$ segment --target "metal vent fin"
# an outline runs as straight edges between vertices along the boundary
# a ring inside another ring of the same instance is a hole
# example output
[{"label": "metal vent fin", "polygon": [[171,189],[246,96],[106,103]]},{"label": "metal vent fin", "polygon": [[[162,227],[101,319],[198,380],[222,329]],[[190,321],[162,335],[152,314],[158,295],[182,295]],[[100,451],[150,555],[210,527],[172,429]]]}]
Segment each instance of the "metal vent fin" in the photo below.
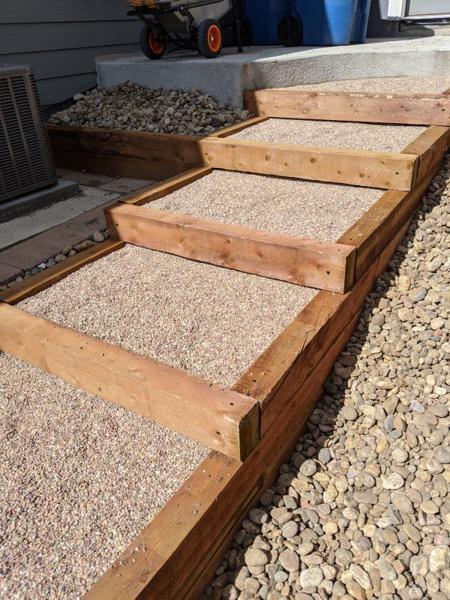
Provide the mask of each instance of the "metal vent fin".
[{"label": "metal vent fin", "polygon": [[42,118],[35,84],[30,69],[27,67],[7,68],[0,68],[0,201],[4,201],[34,190],[53,184],[57,179],[56,172],[46,128]]}]

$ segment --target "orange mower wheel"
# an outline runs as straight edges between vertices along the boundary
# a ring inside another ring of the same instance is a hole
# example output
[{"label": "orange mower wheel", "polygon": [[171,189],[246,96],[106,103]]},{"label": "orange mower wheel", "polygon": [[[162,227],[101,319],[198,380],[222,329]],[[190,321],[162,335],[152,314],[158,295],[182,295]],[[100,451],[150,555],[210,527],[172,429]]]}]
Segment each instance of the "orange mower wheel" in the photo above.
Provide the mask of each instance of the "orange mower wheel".
[{"label": "orange mower wheel", "polygon": [[158,60],[165,54],[167,43],[166,38],[162,29],[148,24],[147,23],[141,31],[140,42],[141,48],[144,54],[149,58],[153,60]]},{"label": "orange mower wheel", "polygon": [[223,39],[221,27],[218,22],[212,19],[206,19],[199,24],[197,35],[198,43],[198,47],[201,54],[208,58],[215,58],[220,54],[222,47]]}]

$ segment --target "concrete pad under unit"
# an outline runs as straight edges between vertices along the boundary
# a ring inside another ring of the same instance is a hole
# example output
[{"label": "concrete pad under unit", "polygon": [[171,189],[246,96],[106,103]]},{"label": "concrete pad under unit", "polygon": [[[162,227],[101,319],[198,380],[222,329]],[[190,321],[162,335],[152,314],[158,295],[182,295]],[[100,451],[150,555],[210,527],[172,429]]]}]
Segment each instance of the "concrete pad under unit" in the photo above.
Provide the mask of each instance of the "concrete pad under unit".
[{"label": "concrete pad under unit", "polygon": [[[118,194],[110,191],[87,187],[70,182],[72,191],[68,197],[31,213],[22,215],[0,224],[0,249],[6,248],[48,230],[69,220],[93,209],[106,204],[118,198]],[[61,248],[66,244],[61,239]]]},{"label": "concrete pad under unit", "polygon": [[242,91],[247,90],[319,83],[335,80],[354,79],[356,74],[362,78],[389,77],[447,76],[450,57],[450,37],[439,36],[419,39],[369,40],[366,44],[349,46],[284,48],[284,47],[247,48],[243,54],[237,54],[234,49],[226,49],[218,59],[207,59],[192,53],[171,55],[159,61],[152,61],[139,54],[101,56],[97,58],[97,74],[99,86],[108,88],[129,80],[149,87],[169,89],[177,88],[186,90],[195,87],[210,94],[223,104],[242,106]]},{"label": "concrete pad under unit", "polygon": [[53,185],[21,196],[4,202],[0,203],[0,223],[7,222],[20,216],[27,215],[34,211],[44,208],[66,199],[74,195],[79,192],[78,184],[73,181],[61,179]]}]

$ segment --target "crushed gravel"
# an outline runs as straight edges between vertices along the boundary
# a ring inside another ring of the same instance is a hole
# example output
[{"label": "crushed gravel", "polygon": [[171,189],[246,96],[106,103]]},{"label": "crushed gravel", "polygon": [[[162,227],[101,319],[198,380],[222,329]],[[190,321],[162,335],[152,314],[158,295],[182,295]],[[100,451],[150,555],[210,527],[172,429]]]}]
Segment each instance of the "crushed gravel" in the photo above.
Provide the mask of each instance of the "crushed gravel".
[{"label": "crushed gravel", "polygon": [[110,89],[96,88],[84,94],[78,94],[74,97],[75,103],[68,109],[54,113],[48,121],[53,124],[70,126],[110,128],[158,133],[167,133],[203,136],[211,133],[218,129],[243,121],[249,117],[248,111],[222,105],[209,95],[194,88],[189,91],[153,89],[130,82],[126,82]]},{"label": "crushed gravel", "polygon": [[207,449],[197,443],[128,411],[75,388],[56,378],[4,354],[0,354],[0,596],[9,599],[79,599],[85,593],[165,504],[207,454]]},{"label": "crushed gravel", "polygon": [[218,600],[278,600],[367,599],[394,600],[447,600],[450,596],[450,217],[450,154],[432,185],[407,236],[367,298],[359,324],[335,366],[291,458],[281,466],[277,482],[261,494],[259,505],[249,512],[203,598]]},{"label": "crushed gravel", "polygon": [[323,121],[319,121],[288,119],[268,119],[267,121],[245,129],[231,137],[235,139],[271,143],[299,144],[313,146],[324,146],[343,149],[363,150],[381,152],[400,152],[426,129],[423,127],[386,125]]},{"label": "crushed gravel", "polygon": [[[152,208],[182,212],[199,217],[208,218],[222,222],[238,224],[257,229],[327,241],[335,241],[381,197],[383,192],[379,190],[263,176],[216,170],[191,184],[147,205]],[[219,191],[224,201],[218,201]]]},{"label": "crushed gravel", "polygon": [[381,78],[356,79],[350,80],[333,81],[316,84],[306,84],[295,86],[290,89],[296,89],[316,91],[348,91],[378,93],[395,93],[412,94],[416,93],[429,94],[438,94],[450,89],[450,76],[448,77],[403,77]]},{"label": "crushed gravel", "polygon": [[84,267],[19,305],[23,309],[79,331],[166,363],[225,386],[231,386],[239,377],[294,317],[316,294],[315,290],[217,267],[128,245],[122,249]]}]

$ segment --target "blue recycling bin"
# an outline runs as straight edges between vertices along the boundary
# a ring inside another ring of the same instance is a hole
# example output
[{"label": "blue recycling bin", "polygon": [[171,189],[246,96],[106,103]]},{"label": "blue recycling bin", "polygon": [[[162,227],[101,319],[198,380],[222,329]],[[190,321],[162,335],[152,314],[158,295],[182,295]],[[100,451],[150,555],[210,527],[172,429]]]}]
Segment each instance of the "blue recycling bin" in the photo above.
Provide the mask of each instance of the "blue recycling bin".
[{"label": "blue recycling bin", "polygon": [[354,19],[351,37],[351,43],[363,43],[366,41],[369,18],[371,5],[371,0],[358,0],[357,6]]},{"label": "blue recycling bin", "polygon": [[303,25],[303,45],[310,46],[335,45],[343,45],[350,44],[352,40],[353,28],[358,2],[358,0],[292,0],[292,5],[294,13],[301,21]]},{"label": "blue recycling bin", "polygon": [[246,0],[246,15],[251,24],[252,34],[252,41],[254,45],[276,45],[280,43],[278,36],[278,28],[281,21],[286,17],[291,14],[291,0]]}]

